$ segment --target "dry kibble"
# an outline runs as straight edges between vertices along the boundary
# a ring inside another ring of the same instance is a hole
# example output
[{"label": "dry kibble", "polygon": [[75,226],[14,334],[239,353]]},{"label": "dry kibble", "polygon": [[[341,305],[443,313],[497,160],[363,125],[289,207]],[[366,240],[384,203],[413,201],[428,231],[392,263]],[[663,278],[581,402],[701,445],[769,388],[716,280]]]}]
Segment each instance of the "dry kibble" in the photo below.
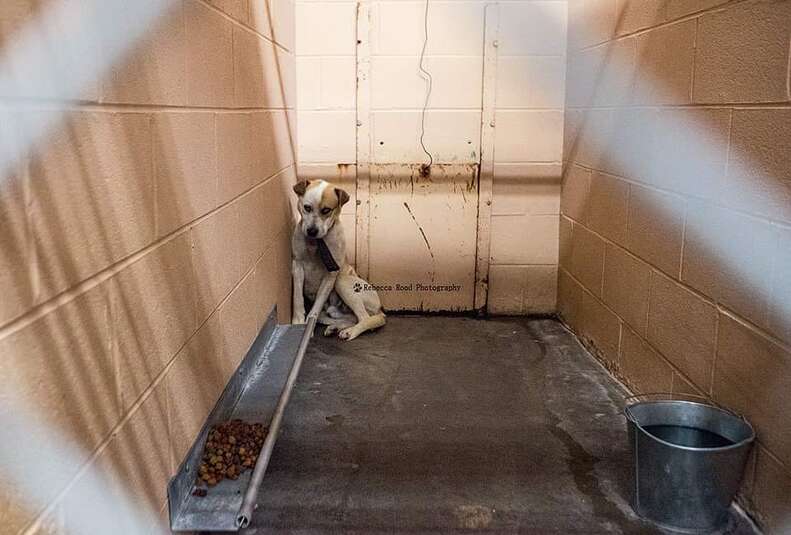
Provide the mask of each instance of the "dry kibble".
[{"label": "dry kibble", "polygon": [[202,497],[206,495],[206,490],[202,485],[214,486],[226,478],[233,480],[237,479],[244,471],[254,466],[264,441],[268,428],[258,423],[249,423],[237,419],[215,425],[210,431],[204,450],[193,495]]}]

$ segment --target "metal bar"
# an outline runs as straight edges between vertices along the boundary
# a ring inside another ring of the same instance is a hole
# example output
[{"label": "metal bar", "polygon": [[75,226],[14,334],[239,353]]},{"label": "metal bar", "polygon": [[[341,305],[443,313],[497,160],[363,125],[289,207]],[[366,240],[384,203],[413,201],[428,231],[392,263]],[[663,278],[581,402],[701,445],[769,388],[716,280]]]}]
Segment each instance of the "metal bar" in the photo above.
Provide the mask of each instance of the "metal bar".
[{"label": "metal bar", "polygon": [[239,528],[244,528],[249,525],[258,492],[270,460],[282,419],[294,385],[298,376],[306,350],[316,324],[317,318],[314,314],[307,318],[307,324],[293,365],[269,426],[269,430],[263,445],[243,501],[236,519],[236,523]]},{"label": "metal bar", "polygon": [[236,518],[236,527],[243,528],[249,526],[258,493],[271,457],[283,416],[293,388],[298,376],[307,347],[314,331],[318,316],[323,307],[336,280],[338,274],[329,274],[323,279],[315,301],[307,319],[307,325],[302,337],[298,351],[269,426],[269,430],[262,447],[243,501]]}]

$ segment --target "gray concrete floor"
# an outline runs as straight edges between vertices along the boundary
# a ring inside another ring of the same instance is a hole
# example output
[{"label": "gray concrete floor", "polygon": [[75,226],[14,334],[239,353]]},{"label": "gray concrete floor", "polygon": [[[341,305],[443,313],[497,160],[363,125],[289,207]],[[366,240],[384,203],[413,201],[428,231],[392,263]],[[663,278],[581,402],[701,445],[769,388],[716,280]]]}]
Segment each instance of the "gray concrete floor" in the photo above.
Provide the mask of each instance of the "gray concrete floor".
[{"label": "gray concrete floor", "polygon": [[[506,533],[650,534],[660,532],[636,518],[628,505],[630,462],[622,413],[624,391],[555,320],[506,319],[480,320],[464,318],[391,316],[383,329],[347,343],[317,335],[308,352],[259,499],[250,534],[279,532],[445,533],[475,530]],[[736,516],[727,533],[752,533]]]}]

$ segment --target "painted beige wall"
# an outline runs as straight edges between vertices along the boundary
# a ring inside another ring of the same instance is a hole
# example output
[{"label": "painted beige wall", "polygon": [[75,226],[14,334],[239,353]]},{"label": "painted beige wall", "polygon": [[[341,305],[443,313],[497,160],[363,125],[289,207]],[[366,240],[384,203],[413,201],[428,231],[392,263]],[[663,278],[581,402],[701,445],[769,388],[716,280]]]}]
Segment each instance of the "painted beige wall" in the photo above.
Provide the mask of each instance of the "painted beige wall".
[{"label": "painted beige wall", "polygon": [[[288,0],[184,1],[177,4],[125,60],[86,89],[83,101],[70,103],[67,117],[0,184],[0,402],[5,410],[28,409],[35,423],[54,431],[54,443],[73,444],[80,455],[67,480],[51,482],[46,509],[23,506],[20,487],[0,484],[0,530],[4,533],[61,533],[62,523],[82,511],[73,509],[74,498],[86,487],[84,469],[95,470],[121,484],[141,507],[148,507],[165,522],[165,487],[228,379],[275,303],[282,321],[290,318],[289,190],[294,181],[293,114],[295,91],[293,5]],[[49,6],[30,0],[4,0],[0,5],[0,48],[12,43],[22,27]],[[21,114],[47,114],[47,101],[30,101]],[[1,121],[15,121],[15,116],[5,112]]]},{"label": "painted beige wall", "polygon": [[559,228],[555,224],[559,212],[565,85],[567,2],[531,1],[500,2],[495,98],[494,156],[488,310],[496,314],[553,313],[556,309],[556,299]]},{"label": "painted beige wall", "polygon": [[770,533],[787,533],[791,522],[791,396],[791,334],[787,312],[791,286],[791,110],[789,90],[789,43],[791,39],[791,1],[577,0],[569,3],[569,49],[565,155],[560,242],[559,310],[564,319],[612,370],[641,392],[664,391],[701,393],[746,414],[757,427],[760,443],[748,469],[741,500]]},{"label": "painted beige wall", "polygon": [[[426,117],[426,144],[436,163],[431,178],[420,177],[419,165],[428,161],[419,144],[419,126],[426,85],[418,70],[425,4],[418,1],[372,1],[359,14],[354,1],[305,0],[297,2],[298,156],[300,177],[339,180],[353,195],[362,186],[361,205],[348,204],[343,216],[349,247],[348,256],[376,285],[418,281],[461,284],[461,293],[429,296],[414,292],[382,292],[385,305],[389,309],[430,310],[472,309],[479,210],[477,175],[482,159],[490,181],[482,215],[488,233],[483,241],[490,251],[481,279],[489,284],[488,310],[495,313],[551,312],[555,310],[566,44],[566,1],[511,1],[487,4],[481,1],[430,1],[425,66],[435,79]],[[482,125],[484,92],[490,92],[491,124]],[[498,21],[487,30],[487,9],[494,8]],[[357,183],[358,164],[364,165],[365,185]],[[483,68],[487,57],[492,59],[486,75]]]}]

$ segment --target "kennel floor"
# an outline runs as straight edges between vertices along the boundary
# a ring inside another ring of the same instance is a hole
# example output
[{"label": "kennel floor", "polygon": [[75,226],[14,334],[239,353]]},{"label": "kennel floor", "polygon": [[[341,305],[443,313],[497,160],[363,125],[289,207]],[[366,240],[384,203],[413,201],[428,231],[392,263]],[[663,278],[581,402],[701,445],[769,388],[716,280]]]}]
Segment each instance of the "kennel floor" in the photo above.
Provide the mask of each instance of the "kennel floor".
[{"label": "kennel floor", "polygon": [[[390,316],[386,327],[347,343],[317,333],[306,355],[261,492],[251,527],[244,533],[444,533],[463,532],[561,534],[648,534],[661,532],[636,518],[628,505],[631,464],[622,409],[626,393],[556,320],[512,318],[482,320],[454,317]],[[746,520],[734,513],[727,534],[753,534]]]}]

